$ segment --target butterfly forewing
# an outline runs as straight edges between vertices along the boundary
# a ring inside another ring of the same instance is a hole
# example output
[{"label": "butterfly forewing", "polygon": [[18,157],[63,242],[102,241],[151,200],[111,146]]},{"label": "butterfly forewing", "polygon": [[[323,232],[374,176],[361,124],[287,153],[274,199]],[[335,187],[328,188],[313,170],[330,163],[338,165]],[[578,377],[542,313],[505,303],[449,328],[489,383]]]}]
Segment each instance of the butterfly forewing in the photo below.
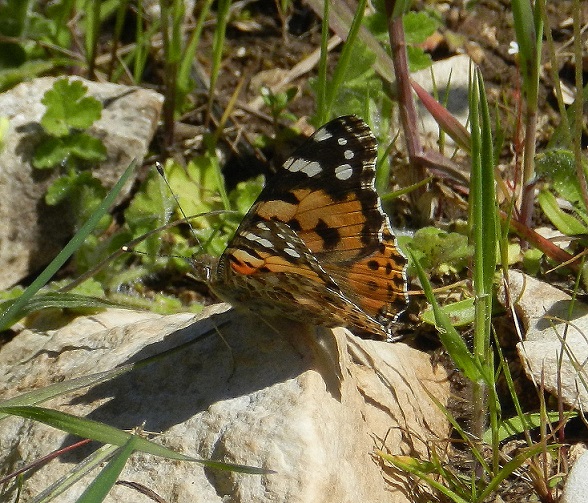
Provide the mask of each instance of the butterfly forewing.
[{"label": "butterfly forewing", "polygon": [[352,259],[372,252],[380,244],[382,226],[386,218],[382,211],[374,185],[377,150],[376,141],[366,124],[359,117],[345,116],[334,120],[321,128],[289,158],[271,183],[262,191],[255,210],[257,214],[267,219],[277,219],[288,224],[322,262],[322,256]]},{"label": "butterfly forewing", "polygon": [[331,326],[347,325],[381,338],[390,338],[388,326],[407,303],[405,271],[406,259],[399,250],[374,186],[377,144],[367,125],[356,116],[345,116],[334,120],[321,128],[292,155],[264,189],[246,216],[222,256],[211,286],[219,295],[227,300],[277,314],[300,320],[301,312],[308,313],[313,323]]}]

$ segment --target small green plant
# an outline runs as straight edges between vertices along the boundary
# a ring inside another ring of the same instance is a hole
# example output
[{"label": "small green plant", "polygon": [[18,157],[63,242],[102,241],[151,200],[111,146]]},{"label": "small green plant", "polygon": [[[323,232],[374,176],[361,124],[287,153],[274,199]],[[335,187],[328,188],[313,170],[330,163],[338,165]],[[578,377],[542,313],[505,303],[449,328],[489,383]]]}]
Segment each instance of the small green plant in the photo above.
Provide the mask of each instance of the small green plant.
[{"label": "small green plant", "polygon": [[277,93],[273,93],[269,87],[263,86],[260,91],[263,100],[265,104],[269,109],[275,126],[279,120],[284,120],[295,121],[297,116],[285,110],[288,106],[297,95],[297,87],[292,87],[283,92]]},{"label": "small green plant", "polygon": [[[100,139],[91,136],[86,130],[101,116],[102,104],[94,98],[86,96],[87,88],[79,81],[68,81],[68,79],[58,79],[51,89],[45,93],[42,102],[47,108],[40,122],[46,135],[36,146],[33,158],[33,166],[37,169],[59,169],[61,174],[48,188],[45,199],[46,203],[53,206],[66,201],[72,205],[78,224],[86,220],[105,195],[106,191],[99,180],[92,176],[89,168],[95,164],[106,159],[106,149]],[[108,226],[109,220],[106,216],[102,227]]]},{"label": "small green plant", "polygon": [[42,100],[46,110],[40,122],[47,136],[36,147],[33,159],[33,166],[38,169],[50,169],[60,165],[72,168],[80,167],[84,164],[99,162],[106,158],[106,149],[100,140],[89,135],[86,131],[96,121],[101,117],[102,106],[100,102],[92,97],[86,96],[87,88],[81,81],[69,81],[66,77],[56,81],[51,89],[46,92]]},{"label": "small green plant", "polygon": [[469,244],[466,236],[455,232],[451,233],[432,227],[426,227],[416,232],[410,243],[411,248],[415,257],[420,263],[423,268],[430,271],[439,276],[450,274],[454,275],[462,271],[467,265],[472,256],[473,251],[473,247]]}]

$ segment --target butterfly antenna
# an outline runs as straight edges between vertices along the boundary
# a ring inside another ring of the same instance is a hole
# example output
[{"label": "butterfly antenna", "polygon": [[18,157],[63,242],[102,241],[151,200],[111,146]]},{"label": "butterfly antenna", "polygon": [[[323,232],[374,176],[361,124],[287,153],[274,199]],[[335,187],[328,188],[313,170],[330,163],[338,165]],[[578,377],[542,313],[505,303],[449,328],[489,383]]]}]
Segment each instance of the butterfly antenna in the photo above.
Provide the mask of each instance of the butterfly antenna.
[{"label": "butterfly antenna", "polygon": [[[181,205],[177,196],[166,177],[162,164],[156,161],[155,166],[160,176],[161,176],[173,197],[177,205],[182,216],[182,219],[178,222],[185,222],[189,227],[191,233],[198,245],[199,251],[194,255],[198,255],[213,238],[214,236],[214,232],[207,241],[203,243],[198,237],[196,232],[191,223],[191,219],[194,218],[204,216],[210,216],[224,214],[239,214],[239,212],[232,210],[211,210],[211,211],[189,216],[186,215]],[[220,230],[216,227],[215,233]]]},{"label": "butterfly antenna", "polygon": [[196,241],[200,249],[202,249],[203,245],[200,241],[188,217],[185,213],[181,205],[180,206],[179,198],[173,190],[170,184],[164,171],[163,166],[158,160],[155,164],[157,171],[161,177],[164,181],[176,203],[183,218],[189,227],[192,235]]}]

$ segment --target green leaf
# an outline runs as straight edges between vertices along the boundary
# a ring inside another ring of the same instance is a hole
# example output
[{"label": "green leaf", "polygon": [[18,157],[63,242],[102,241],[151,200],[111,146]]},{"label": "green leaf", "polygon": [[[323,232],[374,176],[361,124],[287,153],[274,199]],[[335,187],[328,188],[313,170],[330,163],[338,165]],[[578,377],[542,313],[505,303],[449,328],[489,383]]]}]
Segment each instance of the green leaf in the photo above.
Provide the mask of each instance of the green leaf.
[{"label": "green leaf", "polygon": [[561,209],[554,195],[545,189],[538,194],[538,201],[542,210],[549,219],[557,228],[561,233],[568,235],[576,235],[588,233],[588,227],[584,224],[576,217],[565,212]]},{"label": "green leaf", "polygon": [[44,139],[36,146],[33,157],[32,162],[33,167],[40,169],[50,169],[63,163],[69,156],[69,149],[63,148],[61,139],[54,137],[48,137]]},{"label": "green leaf", "polygon": [[86,129],[101,117],[102,106],[100,102],[92,97],[86,97],[87,87],[79,81],[69,81],[65,79],[59,79],[54,84],[52,88],[45,93],[42,102],[46,107],[46,111],[40,122],[47,133],[53,136],[60,137],[69,135],[72,129]]},{"label": "green leaf", "polygon": [[251,207],[259,195],[264,185],[265,176],[261,175],[256,178],[243,182],[238,183],[236,187],[230,192],[229,197],[231,204],[240,214],[244,215]]},{"label": "green leaf", "polygon": [[107,152],[106,148],[100,139],[91,136],[86,133],[76,133],[68,136],[63,139],[65,145],[69,146],[72,156],[91,163],[96,163],[105,160],[107,157]]},{"label": "green leaf", "polygon": [[[542,418],[542,414],[538,412],[524,414],[522,417],[516,416],[502,421],[499,427],[498,440],[501,442],[511,437],[516,436],[526,431],[539,427],[545,419]],[[556,423],[560,422],[560,415],[558,411],[546,412],[547,422]],[[574,411],[563,411],[563,417],[568,420],[578,416],[578,413]],[[491,443],[492,437],[492,432],[489,428],[483,435],[483,441],[486,443]]]},{"label": "green leaf", "polygon": [[[56,179],[49,187],[46,194],[45,200],[48,205],[56,205],[67,201],[72,214],[76,217],[75,224],[76,228],[84,221],[89,218],[98,206],[105,195],[106,191],[101,182],[88,171],[78,172],[72,170],[67,174]],[[97,228],[99,232],[109,225],[111,221],[110,215],[105,215],[101,220]]]},{"label": "green leaf", "polygon": [[407,44],[418,44],[422,43],[435,32],[439,24],[436,20],[423,11],[417,12],[411,11],[403,16],[403,23],[405,34]]},{"label": "green leaf", "polygon": [[[470,298],[440,307],[440,309],[449,319],[452,325],[456,327],[466,326],[472,323],[474,320],[475,307],[473,298]],[[428,307],[423,313],[421,317],[423,321],[432,325],[436,324],[435,316],[432,307]]]},{"label": "green leaf", "polygon": [[[575,160],[573,152],[563,149],[553,149],[537,155],[535,165],[537,174],[542,177],[552,180],[554,188],[558,192],[560,196],[573,203],[583,205],[583,201],[581,195],[581,190],[575,166]],[[586,172],[586,165],[583,170]]]},{"label": "green leaf", "polygon": [[106,148],[100,140],[85,133],[75,133],[68,136],[59,138],[55,137],[48,137],[41,141],[35,149],[32,163],[35,168],[40,169],[46,169],[72,162],[79,160],[89,163],[96,163],[105,160],[107,156]]},{"label": "green leaf", "polygon": [[61,203],[68,198],[71,192],[73,183],[69,176],[63,176],[56,179],[48,188],[45,197],[45,202],[50,206],[54,206]]},{"label": "green leaf", "polygon": [[[156,173],[152,173],[142,185],[140,189],[131,202],[129,206],[125,211],[125,220],[134,238],[144,234],[169,222],[176,207],[176,203],[166,184],[160,176]],[[137,247],[141,252],[154,256],[159,253],[161,236],[154,235],[146,239],[142,244]]]},{"label": "green leaf", "polygon": [[524,252],[523,257],[523,268],[525,272],[533,277],[539,276],[541,270],[542,260],[544,256],[543,252],[541,250],[534,248],[530,248]]},{"label": "green leaf", "polygon": [[184,167],[170,160],[164,167],[164,172],[172,191],[178,199],[179,205],[187,215],[191,215],[198,214],[222,208],[218,195],[220,191],[218,184],[218,180],[209,157],[205,155],[193,159]]},{"label": "green leaf", "polygon": [[425,51],[419,47],[411,46],[407,46],[407,53],[409,65],[409,70],[412,72],[416,72],[423,69],[428,68],[432,65],[432,60],[429,54],[425,53]]},{"label": "green leaf", "polygon": [[427,270],[431,270],[440,275],[459,272],[466,266],[472,255],[473,251],[473,247],[469,245],[467,237],[462,234],[456,233],[451,233],[432,227],[425,227],[417,231],[414,235],[411,242],[411,247],[420,264]]}]

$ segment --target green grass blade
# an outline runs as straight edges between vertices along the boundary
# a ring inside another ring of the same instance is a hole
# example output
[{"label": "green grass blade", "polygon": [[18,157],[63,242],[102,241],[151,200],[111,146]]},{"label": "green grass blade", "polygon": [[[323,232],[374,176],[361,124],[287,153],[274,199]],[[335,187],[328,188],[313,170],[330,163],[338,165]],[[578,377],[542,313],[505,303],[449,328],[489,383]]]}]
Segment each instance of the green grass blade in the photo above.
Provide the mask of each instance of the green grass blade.
[{"label": "green grass blade", "polygon": [[85,49],[86,51],[86,60],[89,70],[90,77],[94,77],[94,70],[97,53],[98,43],[98,39],[100,35],[100,12],[101,2],[87,2],[85,7],[86,13]]},{"label": "green grass blade", "polygon": [[127,442],[122,446],[101,472],[87,488],[77,501],[77,503],[98,503],[103,501],[113,487],[129,458],[136,449],[136,441],[139,437],[132,435]]},{"label": "green grass blade", "polygon": [[138,0],[138,3],[136,12],[135,35],[136,42],[134,52],[128,57],[132,58],[133,66],[133,79],[135,83],[141,83],[149,53],[150,43],[150,35],[154,34],[157,28],[157,24],[151,28],[151,33],[145,31],[144,26],[144,9],[142,4],[142,0]]},{"label": "green grass blade", "polygon": [[[99,384],[115,378],[132,370],[136,364],[128,364],[111,370],[80,377],[57,383],[39,389],[24,393],[12,398],[0,401],[0,407],[25,406],[35,405],[56,397],[87,387]],[[0,421],[9,415],[0,413]]]},{"label": "green grass blade", "polygon": [[530,0],[513,0],[511,4],[515,31],[517,42],[519,49],[519,57],[523,81],[522,85],[528,99],[534,110],[537,101],[539,78],[541,47],[543,28],[542,22],[538,8],[534,8]]},{"label": "green grass blade", "polygon": [[329,86],[327,86],[326,103],[326,118],[330,117],[330,113],[334,102],[337,96],[349,67],[352,63],[351,59],[352,49],[357,39],[365,11],[366,0],[360,0],[346,41],[344,45],[339,59],[335,69]]},{"label": "green grass blade", "polygon": [[523,75],[528,76],[529,72],[528,66],[534,58],[536,35],[533,12],[533,8],[530,0],[513,0],[511,4],[515,31],[519,52],[520,63]]},{"label": "green grass blade", "polygon": [[411,473],[427,483],[431,487],[435,489],[447,497],[451,501],[455,503],[471,503],[471,500],[467,500],[463,498],[458,494],[447,487],[441,482],[430,476],[425,472],[418,469],[418,464],[413,462],[407,462],[399,456],[394,456],[381,452],[377,452],[381,457],[397,468],[404,472]]},{"label": "green grass blade", "polygon": [[[117,304],[107,300],[94,297],[76,294],[71,294],[54,292],[35,295],[21,307],[21,316],[26,316],[32,312],[36,312],[45,309],[82,309],[86,310],[99,309],[104,309],[110,307],[121,307]],[[19,299],[13,299],[0,303],[0,312],[8,308]]]},{"label": "green grass blade", "polygon": [[93,470],[112,457],[119,447],[111,445],[104,445],[85,458],[75,466],[65,475],[54,482],[35,497],[30,503],[50,503]]},{"label": "green grass blade", "polygon": [[212,104],[214,97],[215,90],[222,61],[223,52],[230,5],[231,4],[230,0],[219,0],[217,6],[217,23],[213,39],[212,63],[210,73],[209,106],[209,113],[212,113]]},{"label": "green grass blade", "polygon": [[[493,293],[492,288],[496,267],[497,233],[495,187],[494,189],[493,154],[489,113],[481,73],[476,69],[470,87],[470,116],[472,147],[472,172],[470,190],[470,211],[472,224],[471,237],[474,247],[473,283],[475,300],[475,313],[473,349],[474,357],[480,364],[487,379],[474,381],[472,389],[473,414],[472,433],[476,439],[481,439],[489,418],[494,431],[497,427],[499,410],[499,403],[495,395],[494,382],[493,354],[490,347],[492,306]],[[493,450],[493,462],[494,472],[498,467],[498,449]],[[489,408],[493,412],[488,414]]]},{"label": "green grass blade", "polygon": [[200,13],[194,29],[181,60],[178,72],[177,84],[180,95],[184,96],[189,92],[191,81],[191,72],[193,63],[196,59],[196,54],[200,41],[203,27],[213,2],[213,0],[205,0],[205,1],[200,9]]},{"label": "green grass blade", "polygon": [[115,428],[90,419],[80,418],[70,414],[45,408],[32,406],[1,406],[0,412],[18,416],[34,420],[48,425],[82,438],[87,438],[107,444],[111,444],[121,446],[127,442],[131,434]]},{"label": "green grass blade", "polygon": [[135,169],[136,163],[132,162],[127,168],[121,177],[85,224],[80,229],[55,258],[42,272],[13,304],[4,311],[0,313],[0,331],[6,329],[22,317],[22,310],[27,303],[41,287],[45,285],[69,258],[82,244],[114,202],[117,196]]},{"label": "green grass blade", "polygon": [[[7,407],[0,407],[0,413],[5,413],[31,419],[80,437],[86,438],[107,444],[122,446],[126,444],[132,436],[132,434],[111,426],[86,418],[82,418],[66,413],[41,407],[27,406],[11,406]],[[260,468],[201,459],[183,455],[146,439],[136,436],[135,445],[135,450],[158,456],[177,460],[195,462],[211,468],[223,469],[252,474],[266,474],[271,472]]]},{"label": "green grass blade", "polygon": [[[497,475],[493,478],[480,494],[476,501],[486,501],[491,494],[498,489],[498,487],[502,481],[513,475],[513,473],[534,456],[545,450],[545,446],[542,442],[531,447],[524,449],[501,468]],[[552,445],[550,448],[557,449],[557,445]]]},{"label": "green grass blade", "polygon": [[482,368],[477,360],[468,349],[465,343],[459,334],[452,325],[449,318],[441,309],[434,296],[431,286],[425,273],[422,267],[409,248],[407,251],[410,256],[411,262],[415,267],[419,279],[426,297],[432,308],[435,317],[437,329],[442,343],[455,364],[464,374],[469,379],[474,381],[485,379]]},{"label": "green grass blade", "polygon": [[328,83],[327,78],[328,40],[329,42],[329,10],[330,2],[324,2],[323,13],[321,28],[321,50],[318,69],[318,76],[316,114],[317,120],[319,124],[324,124],[328,119],[327,90]]}]

